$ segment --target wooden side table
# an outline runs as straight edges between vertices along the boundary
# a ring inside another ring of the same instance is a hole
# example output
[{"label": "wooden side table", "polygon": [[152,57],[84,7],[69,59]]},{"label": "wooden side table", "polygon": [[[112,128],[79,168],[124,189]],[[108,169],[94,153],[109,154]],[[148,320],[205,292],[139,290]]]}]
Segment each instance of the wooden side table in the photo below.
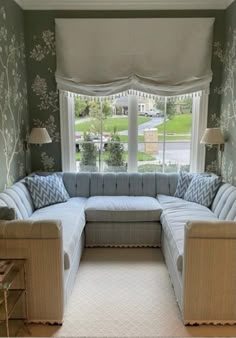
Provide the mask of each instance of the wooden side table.
[{"label": "wooden side table", "polygon": [[[27,295],[26,273],[25,266],[26,260],[22,259],[7,259],[3,260],[0,260],[0,325],[2,326],[0,329],[0,336],[6,336],[8,337],[17,335],[10,331],[20,328],[19,324],[27,324],[28,320]],[[11,317],[17,305],[22,297],[24,297],[24,311],[23,315],[18,318]],[[23,273],[23,283],[22,287],[18,288],[14,288],[14,282],[21,273]],[[4,332],[4,327],[5,329],[5,335]]]}]

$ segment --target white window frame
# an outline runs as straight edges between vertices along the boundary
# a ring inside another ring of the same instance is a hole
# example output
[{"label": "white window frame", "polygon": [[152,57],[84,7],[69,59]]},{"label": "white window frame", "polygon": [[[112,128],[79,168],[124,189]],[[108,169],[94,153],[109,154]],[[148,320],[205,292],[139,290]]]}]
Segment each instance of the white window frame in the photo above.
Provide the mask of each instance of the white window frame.
[{"label": "white window frame", "polygon": [[74,95],[70,95],[70,92],[59,91],[60,103],[60,121],[61,143],[61,148],[62,170],[64,172],[72,172],[76,171],[75,147],[75,127],[74,104]]},{"label": "white window frame", "polygon": [[[75,148],[75,127],[74,104],[74,95],[60,90],[60,113],[61,147],[62,171],[67,172],[72,172],[76,171]],[[192,125],[192,137],[190,157],[190,172],[204,172],[205,168],[205,145],[200,144],[200,140],[207,126],[208,106],[209,95],[208,91],[204,91],[200,96],[193,96]],[[128,148],[128,172],[137,172],[138,160],[138,97],[130,95],[128,101]]]}]

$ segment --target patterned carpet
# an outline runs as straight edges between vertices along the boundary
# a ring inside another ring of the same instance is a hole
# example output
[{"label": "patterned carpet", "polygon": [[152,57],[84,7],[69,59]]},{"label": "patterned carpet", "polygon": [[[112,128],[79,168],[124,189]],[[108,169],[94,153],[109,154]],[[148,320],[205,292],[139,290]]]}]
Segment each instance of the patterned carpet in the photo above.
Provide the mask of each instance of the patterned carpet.
[{"label": "patterned carpet", "polygon": [[180,314],[165,264],[160,250],[156,249],[86,249],[80,267],[75,287],[66,310],[63,326],[31,325],[32,336],[53,336],[60,337],[64,336],[91,337],[191,337],[215,336],[220,337],[236,336],[236,326],[203,326],[185,327],[182,323]]}]

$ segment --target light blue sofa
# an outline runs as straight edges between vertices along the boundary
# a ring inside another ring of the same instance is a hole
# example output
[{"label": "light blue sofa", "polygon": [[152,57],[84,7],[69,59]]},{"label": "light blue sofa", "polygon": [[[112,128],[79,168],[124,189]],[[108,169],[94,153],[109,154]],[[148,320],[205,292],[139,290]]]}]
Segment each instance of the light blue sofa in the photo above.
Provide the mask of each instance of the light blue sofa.
[{"label": "light blue sofa", "polygon": [[7,221],[0,221],[0,256],[7,258],[26,258],[29,295],[29,317],[31,322],[41,322],[62,323],[64,310],[74,284],[84,246],[91,247],[123,246],[127,247],[157,247],[161,246],[174,288],[176,296],[185,324],[202,323],[236,323],[236,267],[234,263],[236,256],[236,188],[227,184],[222,185],[215,198],[211,209],[173,197],[178,181],[178,174],[164,174],[160,173],[146,174],[108,173],[60,173],[70,197],[67,203],[57,204],[34,211],[31,198],[22,180],[0,194],[0,206],[7,206],[16,209],[17,220]]}]

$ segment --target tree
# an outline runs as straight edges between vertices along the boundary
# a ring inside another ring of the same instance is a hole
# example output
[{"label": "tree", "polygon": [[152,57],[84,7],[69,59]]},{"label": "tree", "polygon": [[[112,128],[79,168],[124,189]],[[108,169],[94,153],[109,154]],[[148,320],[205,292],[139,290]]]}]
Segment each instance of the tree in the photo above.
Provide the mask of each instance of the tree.
[{"label": "tree", "polygon": [[88,133],[84,133],[84,141],[81,145],[81,158],[80,165],[83,166],[96,166],[97,150],[96,146],[93,142],[90,134]]},{"label": "tree", "polygon": [[[167,109],[166,114],[168,119],[172,119],[174,116],[176,112],[176,102],[174,101],[167,100]],[[156,100],[155,104],[155,108],[161,110],[164,114],[165,110],[165,101],[162,101]]]},{"label": "tree", "polygon": [[161,101],[157,99],[155,102],[155,108],[163,112],[164,114],[165,108],[165,103],[162,99]]},{"label": "tree", "polygon": [[75,102],[75,116],[78,118],[82,116],[86,115],[87,112],[88,114],[88,106],[89,108],[88,102],[80,97],[76,97]]},{"label": "tree", "polygon": [[101,135],[103,133],[104,129],[104,123],[108,116],[110,116],[112,111],[111,105],[110,101],[105,101],[101,103],[100,101],[91,101],[89,104],[89,116],[92,118],[90,131],[95,134]]},{"label": "tree", "polygon": [[167,108],[166,115],[167,113],[167,118],[171,120],[172,119],[173,119],[176,113],[176,102],[174,101],[168,101],[167,104]]},{"label": "tree", "polygon": [[115,127],[114,130],[108,143],[107,150],[108,154],[108,158],[105,162],[109,165],[107,166],[122,167],[124,166],[124,147],[122,143],[121,145],[121,142],[119,134],[117,134],[116,129]]}]

